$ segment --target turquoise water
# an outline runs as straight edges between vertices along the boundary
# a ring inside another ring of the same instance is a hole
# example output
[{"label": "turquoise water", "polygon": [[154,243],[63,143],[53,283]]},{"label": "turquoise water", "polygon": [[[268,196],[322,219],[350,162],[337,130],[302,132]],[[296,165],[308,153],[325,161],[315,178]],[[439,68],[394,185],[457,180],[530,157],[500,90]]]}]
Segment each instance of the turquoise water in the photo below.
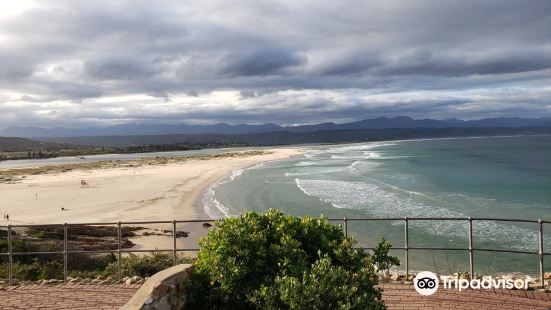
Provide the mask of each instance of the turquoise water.
[{"label": "turquoise water", "polygon": [[[207,212],[214,217],[240,214],[248,210],[263,211],[273,207],[295,215],[325,216],[338,218],[371,217],[483,217],[551,220],[551,136],[521,136],[476,138],[422,140],[311,147],[303,157],[260,165],[244,171],[235,171],[231,177],[212,187],[203,199]],[[475,221],[473,227],[475,247],[519,250],[524,251],[538,251],[538,225],[491,221]],[[467,221],[411,221],[410,226],[409,246],[415,246],[468,248]],[[520,271],[535,274],[538,269],[538,255],[477,252],[475,256],[475,270],[480,273]],[[414,250],[410,253],[410,269],[435,270],[442,272],[468,270],[468,253],[464,251],[438,251]],[[403,221],[349,222],[350,233],[364,246],[373,246],[382,235],[397,247],[404,247]],[[546,252],[551,252],[551,224],[544,224],[549,236],[544,241]],[[403,251],[396,250],[394,254],[403,259]],[[551,257],[546,257],[546,264],[551,268]]]}]

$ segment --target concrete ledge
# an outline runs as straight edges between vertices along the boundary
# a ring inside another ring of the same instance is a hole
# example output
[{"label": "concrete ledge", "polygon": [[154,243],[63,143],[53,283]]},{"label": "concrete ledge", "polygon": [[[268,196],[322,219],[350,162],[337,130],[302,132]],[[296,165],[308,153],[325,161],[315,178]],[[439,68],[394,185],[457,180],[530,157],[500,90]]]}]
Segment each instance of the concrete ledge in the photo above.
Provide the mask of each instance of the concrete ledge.
[{"label": "concrete ledge", "polygon": [[183,309],[187,300],[187,285],[189,277],[193,269],[193,265],[189,264],[181,264],[162,271],[157,273],[150,278],[142,285],[129,302],[124,305],[120,310],[136,310],[140,309],[147,310],[165,309],[169,310],[176,309]]}]

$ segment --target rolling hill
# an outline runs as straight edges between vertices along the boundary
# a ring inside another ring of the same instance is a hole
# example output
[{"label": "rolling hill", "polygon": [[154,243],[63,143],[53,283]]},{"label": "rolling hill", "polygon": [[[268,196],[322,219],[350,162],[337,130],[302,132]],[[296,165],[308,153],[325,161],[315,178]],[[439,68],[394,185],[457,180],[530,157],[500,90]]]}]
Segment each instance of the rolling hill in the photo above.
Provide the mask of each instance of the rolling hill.
[{"label": "rolling hill", "polygon": [[310,125],[290,126],[280,126],[272,123],[257,125],[242,124],[238,125],[230,125],[223,123],[211,125],[163,124],[125,124],[106,127],[76,128],[66,128],[62,127],[48,128],[12,126],[0,131],[0,136],[33,138],[56,137],[114,136],[148,135],[201,134],[245,134],[275,132],[312,132],[326,130],[350,130],[373,129],[406,128],[443,128],[462,127],[466,128],[519,127],[528,127],[551,126],[551,118],[488,118],[477,120],[470,120],[448,119],[444,120],[424,119],[419,120],[404,116],[392,117],[394,118],[383,117],[339,124],[331,122]]},{"label": "rolling hill", "polygon": [[0,137],[0,152],[28,151],[33,151],[44,150],[61,147],[62,145],[55,143],[51,142],[37,141],[24,138],[10,137]]}]

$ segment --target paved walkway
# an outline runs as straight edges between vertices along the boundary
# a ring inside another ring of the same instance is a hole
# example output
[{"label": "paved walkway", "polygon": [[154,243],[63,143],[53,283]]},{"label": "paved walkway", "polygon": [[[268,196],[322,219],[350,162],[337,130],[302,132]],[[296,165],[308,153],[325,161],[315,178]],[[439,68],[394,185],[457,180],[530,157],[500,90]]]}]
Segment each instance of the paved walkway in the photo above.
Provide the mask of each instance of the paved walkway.
[{"label": "paved walkway", "polygon": [[118,309],[126,303],[135,293],[140,285],[127,285],[123,284],[109,285],[64,284],[53,286],[29,285],[23,285],[9,288],[5,290],[0,290],[0,309],[20,310],[41,309],[83,309],[110,310]]},{"label": "paved walkway", "polygon": [[511,290],[465,290],[461,292],[454,289],[440,289],[434,294],[430,296],[423,296],[417,293],[412,285],[394,284],[381,286],[384,288],[383,297],[388,309],[461,309],[469,310],[504,309],[539,309],[546,310],[551,309],[551,293],[535,291]]},{"label": "paved walkway", "polygon": [[[418,294],[411,285],[392,284],[390,285],[383,285],[385,301],[389,309],[467,309],[471,310],[498,309],[551,309],[551,293],[544,293],[536,291],[520,291],[498,290],[494,291],[478,290],[469,290],[461,292],[454,290],[440,290],[432,296],[425,297]],[[62,285],[46,287],[38,285],[24,285],[0,291],[0,309],[26,310],[37,309],[95,309],[99,310],[108,309],[117,309],[126,303],[137,290],[139,285],[91,285],[66,284]]]}]

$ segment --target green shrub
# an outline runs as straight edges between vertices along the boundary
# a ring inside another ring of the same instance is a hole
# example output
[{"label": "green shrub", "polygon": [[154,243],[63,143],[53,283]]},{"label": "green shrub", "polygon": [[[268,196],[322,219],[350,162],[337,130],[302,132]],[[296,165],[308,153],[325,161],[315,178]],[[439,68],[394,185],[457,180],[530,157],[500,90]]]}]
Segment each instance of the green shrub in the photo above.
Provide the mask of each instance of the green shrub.
[{"label": "green shrub", "polygon": [[[12,268],[13,278],[21,280],[29,281],[33,281],[49,279],[63,279],[63,266],[62,262],[55,261],[43,262],[35,258],[30,262],[23,263],[15,262],[13,263]],[[7,264],[2,266],[4,268],[0,268],[0,279],[8,279],[8,271]]]},{"label": "green shrub", "polygon": [[[34,252],[39,250],[39,248],[19,238],[14,238],[12,241],[12,252]],[[30,255],[19,255],[14,257],[14,262],[27,263],[31,263],[35,259]],[[7,240],[0,240],[0,253],[8,253],[8,245]],[[2,263],[7,262],[7,256],[3,256],[1,259]]]},{"label": "green shrub", "polygon": [[[309,303],[307,309],[334,309],[339,307],[349,309],[383,309],[384,305],[381,299],[381,290],[376,287],[377,279],[371,257],[364,250],[354,249],[355,241],[345,236],[339,226],[331,224],[325,219],[299,218],[285,215],[274,209],[265,214],[248,213],[240,217],[225,219],[216,223],[215,227],[209,231],[208,236],[200,241],[201,248],[198,257],[190,288],[190,307],[196,309],[253,309],[266,308],[299,309],[304,300],[317,300],[315,304]],[[326,302],[332,298],[336,298],[331,302]]]},{"label": "green shrub", "polygon": [[106,270],[110,264],[116,263],[117,259],[114,253],[106,254],[92,254],[72,253],[74,254],[69,254],[68,261],[69,276],[73,277],[88,278],[94,278],[98,276],[111,276],[116,277],[118,274],[118,272],[114,274],[109,274]]},{"label": "green shrub", "polygon": [[383,237],[380,242],[374,250],[372,258],[373,261],[378,270],[387,270],[394,266],[400,266],[399,258],[393,256],[389,256],[388,253],[392,245],[387,241]]},{"label": "green shrub", "polygon": [[63,262],[61,261],[49,261],[51,262],[42,263],[42,279],[63,279]]},{"label": "green shrub", "polygon": [[13,277],[18,279],[22,279],[34,281],[39,280],[45,279],[43,270],[43,266],[36,260],[29,264],[25,264],[15,263],[12,267]]},{"label": "green shrub", "polygon": [[[172,253],[167,253],[155,252],[150,255],[139,255],[131,254],[122,257],[121,263],[123,275],[129,276],[133,276],[137,275],[143,277],[148,277],[158,272],[171,267],[174,266],[174,262]],[[105,269],[104,275],[114,276],[118,275],[118,262],[115,260],[108,265]],[[179,255],[177,258],[177,264],[191,263],[192,259],[183,255]]]},{"label": "green shrub", "polygon": [[334,266],[327,256],[318,261],[299,278],[287,276],[275,278],[275,285],[261,288],[256,304],[262,309],[325,309],[386,309],[380,301],[380,291],[373,289],[376,282],[373,277],[373,268],[368,264],[362,269],[355,271],[351,271],[341,266]]},{"label": "green shrub", "polygon": [[68,264],[69,270],[88,271],[95,271],[100,270],[102,271],[106,269],[108,265],[113,263],[117,261],[116,255],[112,253],[108,254],[91,254],[73,253],[68,255]]},{"label": "green shrub", "polygon": [[[102,255],[92,255],[91,254],[70,254],[68,264],[69,276],[85,278],[94,278],[98,276],[110,276],[114,278],[118,277],[118,262],[117,258],[114,254]],[[29,280],[33,281],[47,279],[63,279],[63,258],[52,255],[44,255],[37,257],[27,256],[30,258],[24,262],[18,261],[14,261],[13,268],[13,277],[22,280]],[[121,265],[124,276],[136,276],[147,277],[174,265],[173,257],[171,253],[161,253],[157,252],[150,255],[137,255],[131,254],[122,257]],[[8,274],[7,264],[3,263],[0,268],[0,279],[8,279]],[[182,255],[177,256],[177,263],[192,263],[192,259]]]}]

